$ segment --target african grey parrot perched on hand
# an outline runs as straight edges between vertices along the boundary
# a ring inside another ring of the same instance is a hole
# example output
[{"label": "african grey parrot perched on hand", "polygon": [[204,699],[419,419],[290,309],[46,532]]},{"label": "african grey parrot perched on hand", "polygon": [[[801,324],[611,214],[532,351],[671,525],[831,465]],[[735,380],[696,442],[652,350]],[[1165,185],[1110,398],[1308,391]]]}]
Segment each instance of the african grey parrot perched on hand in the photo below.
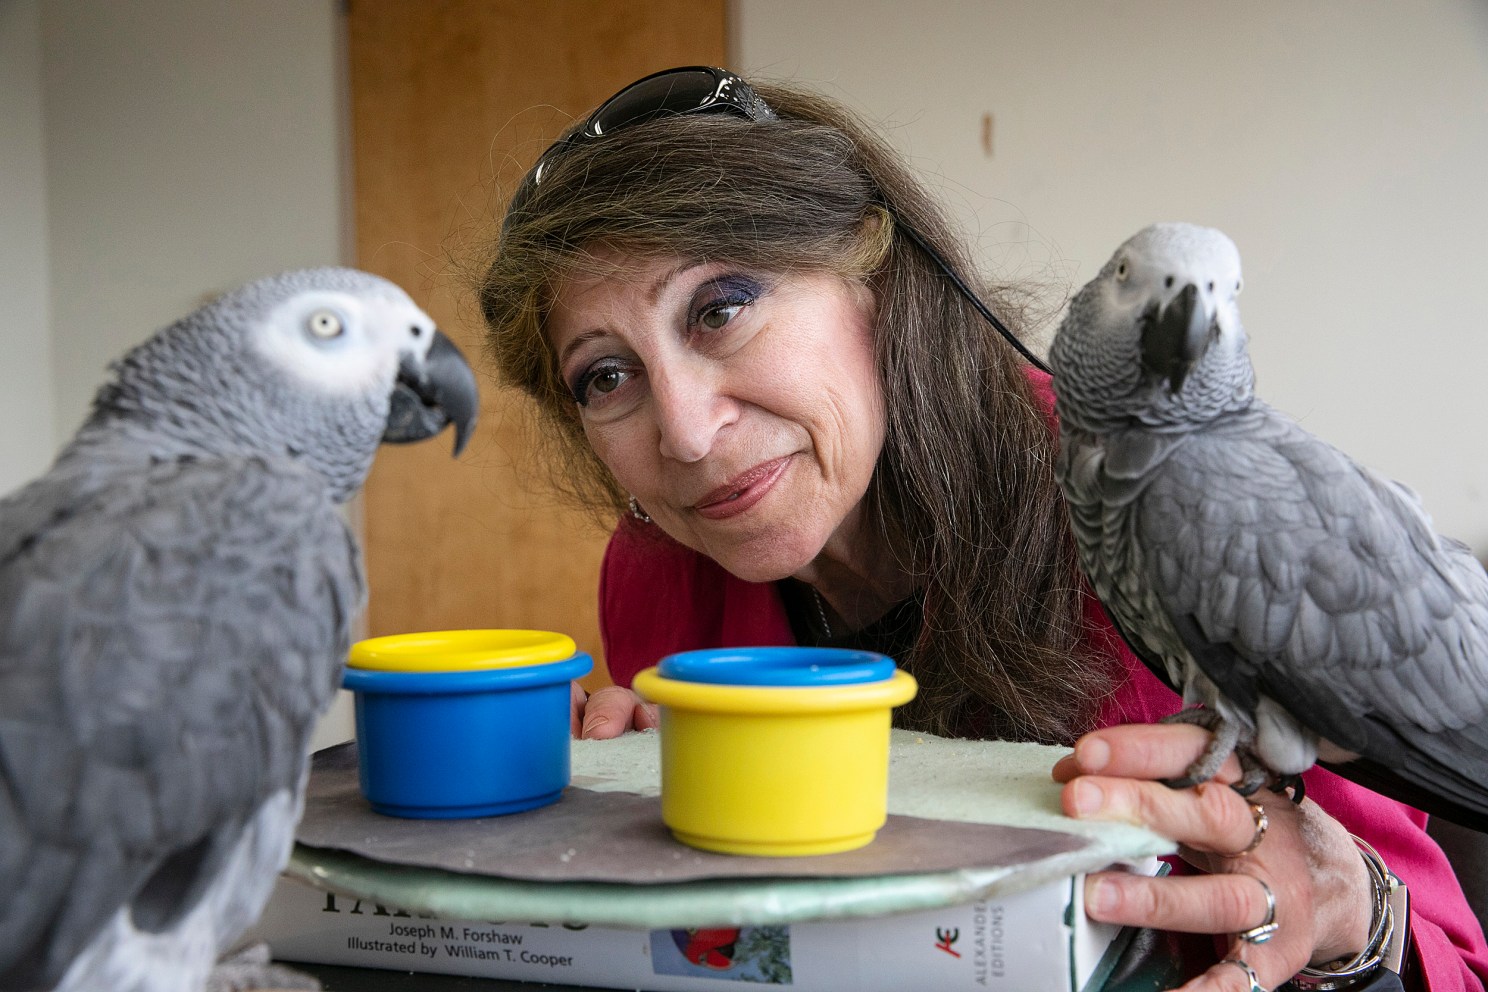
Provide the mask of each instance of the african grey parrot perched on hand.
[{"label": "african grey parrot perched on hand", "polygon": [[1082,565],[1114,621],[1149,667],[1203,709],[1195,719],[1216,729],[1215,745],[1186,777],[1208,779],[1237,743],[1262,765],[1250,778],[1295,776],[1321,758],[1341,774],[1414,805],[1482,829],[1488,820],[1488,576],[1464,546],[1436,534],[1413,492],[1366,469],[1253,396],[1253,376],[1236,301],[1242,283],[1238,250],[1222,232],[1190,225],[1162,223],[1133,236],[1074,298],[1050,351],[1062,438],[1056,473],[1068,502]]},{"label": "african grey parrot perched on hand", "polygon": [[312,728],[334,695],[364,592],[359,552],[336,508],[360,488],[380,442],[428,438],[453,421],[458,455],[477,415],[475,378],[461,354],[401,289],[382,279],[346,268],[289,272],[233,291],[170,326],[117,361],[86,422],[47,473],[0,503],[0,989],[109,992],[200,992],[216,957],[257,917],[289,852],[301,804]]}]

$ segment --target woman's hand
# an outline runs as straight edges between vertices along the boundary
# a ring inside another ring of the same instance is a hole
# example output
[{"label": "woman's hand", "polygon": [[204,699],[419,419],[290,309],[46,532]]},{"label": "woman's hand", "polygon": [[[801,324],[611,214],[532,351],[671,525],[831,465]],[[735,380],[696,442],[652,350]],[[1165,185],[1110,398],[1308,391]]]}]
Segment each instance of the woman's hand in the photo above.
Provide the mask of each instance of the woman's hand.
[{"label": "woman's hand", "polygon": [[[1228,956],[1250,964],[1264,989],[1274,989],[1310,963],[1316,965],[1358,952],[1367,942],[1373,906],[1370,877],[1360,854],[1344,827],[1309,799],[1299,805],[1263,787],[1247,800],[1228,786],[1239,778],[1238,762],[1231,757],[1214,781],[1193,788],[1172,789],[1157,780],[1179,777],[1208,743],[1209,733],[1192,725],[1120,725],[1088,734],[1054,767],[1054,780],[1065,783],[1061,803],[1070,817],[1136,822],[1178,842],[1183,859],[1210,874],[1156,879],[1114,871],[1088,875],[1085,890],[1086,914],[1095,920],[1174,931],[1228,935]],[[1210,990],[1250,991],[1249,977],[1242,968],[1221,962],[1181,987],[1187,992]],[[1236,935],[1265,921],[1268,906],[1265,886],[1274,894],[1276,931],[1266,943],[1246,943]],[[1261,842],[1243,855],[1258,833],[1252,802],[1264,809],[1269,824]]]},{"label": "woman's hand", "polygon": [[571,734],[574,738],[595,739],[615,738],[628,731],[654,729],[659,723],[657,707],[644,701],[631,690],[612,685],[601,688],[590,696],[578,682],[574,680],[571,684]]}]

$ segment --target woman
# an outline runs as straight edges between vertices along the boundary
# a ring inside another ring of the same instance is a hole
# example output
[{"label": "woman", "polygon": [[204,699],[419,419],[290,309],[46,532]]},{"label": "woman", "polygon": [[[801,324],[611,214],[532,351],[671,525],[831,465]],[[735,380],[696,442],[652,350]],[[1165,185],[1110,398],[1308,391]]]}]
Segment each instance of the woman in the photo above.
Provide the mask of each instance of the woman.
[{"label": "woman", "polygon": [[[493,351],[504,374],[536,398],[563,456],[557,480],[601,515],[621,514],[602,572],[601,619],[614,688],[576,700],[576,730],[606,737],[656,720],[627,687],[633,673],[669,651],[734,644],[848,643],[889,652],[921,682],[920,696],[896,716],[906,726],[943,734],[1074,743],[1074,752],[1054,769],[1070,816],[1138,820],[1179,841],[1197,873],[1162,879],[1095,874],[1086,886],[1092,918],[1227,937],[1228,953],[1187,988],[1271,989],[1307,966],[1389,988],[1374,962],[1387,945],[1384,863],[1412,887],[1407,979],[1430,989],[1481,987],[1488,951],[1444,857],[1424,835],[1422,816],[1315,769],[1303,804],[1263,790],[1251,803],[1229,788],[1168,789],[1157,780],[1177,776],[1200,751],[1206,735],[1192,727],[1149,725],[1179,704],[1123,647],[1083,587],[1051,466],[1056,448],[1048,383],[1009,334],[993,333],[956,275],[972,268],[937,208],[895,154],[839,106],[792,87],[751,87],[724,71],[692,68],[662,73],[629,86],[551,148],[517,190],[480,292]],[[1021,296],[1008,287],[990,295],[999,313],[1018,314]],[[1369,840],[1383,860],[1361,855],[1349,832]]]}]

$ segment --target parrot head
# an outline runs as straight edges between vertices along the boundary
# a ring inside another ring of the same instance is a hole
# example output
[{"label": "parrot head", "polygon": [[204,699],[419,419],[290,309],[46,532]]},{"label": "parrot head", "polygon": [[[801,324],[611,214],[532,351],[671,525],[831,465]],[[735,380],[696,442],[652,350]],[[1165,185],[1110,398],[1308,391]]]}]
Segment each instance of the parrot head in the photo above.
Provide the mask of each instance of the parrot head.
[{"label": "parrot head", "polygon": [[239,453],[299,457],[325,475],[337,499],[348,499],[363,482],[379,443],[421,441],[453,423],[455,455],[465,446],[479,410],[475,376],[462,354],[400,287],[386,280],[351,268],[294,270],[250,283],[213,300],[132,351],[114,365],[116,379],[99,392],[90,426],[101,423],[153,441],[156,456]]},{"label": "parrot head", "polygon": [[1051,350],[1058,390],[1062,365],[1069,378],[1079,378],[1092,394],[1086,400],[1108,406],[1104,414],[1120,419],[1142,410],[1141,420],[1175,417],[1182,420],[1202,419],[1249,402],[1253,392],[1253,379],[1237,299],[1243,285],[1239,252],[1233,242],[1219,230],[1180,223],[1150,225],[1123,244],[1092,281],[1077,293]]}]

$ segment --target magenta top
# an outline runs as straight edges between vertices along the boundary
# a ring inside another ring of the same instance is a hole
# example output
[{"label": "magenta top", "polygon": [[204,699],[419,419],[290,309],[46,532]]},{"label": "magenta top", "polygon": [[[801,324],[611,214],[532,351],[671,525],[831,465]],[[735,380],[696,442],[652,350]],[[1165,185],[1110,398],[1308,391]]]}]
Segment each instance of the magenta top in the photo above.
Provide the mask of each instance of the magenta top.
[{"label": "magenta top", "polygon": [[[599,595],[600,626],[609,674],[615,683],[628,688],[634,675],[670,653],[704,648],[789,645],[797,643],[775,583],[746,583],[707,558],[673,541],[655,527],[626,516],[611,537],[602,565]],[[1482,990],[1488,974],[1488,945],[1445,855],[1425,831],[1426,814],[1315,767],[1303,775],[1308,795],[1352,832],[1373,845],[1389,868],[1408,885],[1411,895],[1411,929],[1415,975],[1433,992],[1463,989]],[[1092,594],[1085,604],[1093,648],[1115,659],[1118,686],[1099,714],[1099,726],[1154,722],[1179,710],[1182,701],[1131,653]],[[1036,389],[1052,411],[1053,399],[1047,377],[1032,372]]]}]

